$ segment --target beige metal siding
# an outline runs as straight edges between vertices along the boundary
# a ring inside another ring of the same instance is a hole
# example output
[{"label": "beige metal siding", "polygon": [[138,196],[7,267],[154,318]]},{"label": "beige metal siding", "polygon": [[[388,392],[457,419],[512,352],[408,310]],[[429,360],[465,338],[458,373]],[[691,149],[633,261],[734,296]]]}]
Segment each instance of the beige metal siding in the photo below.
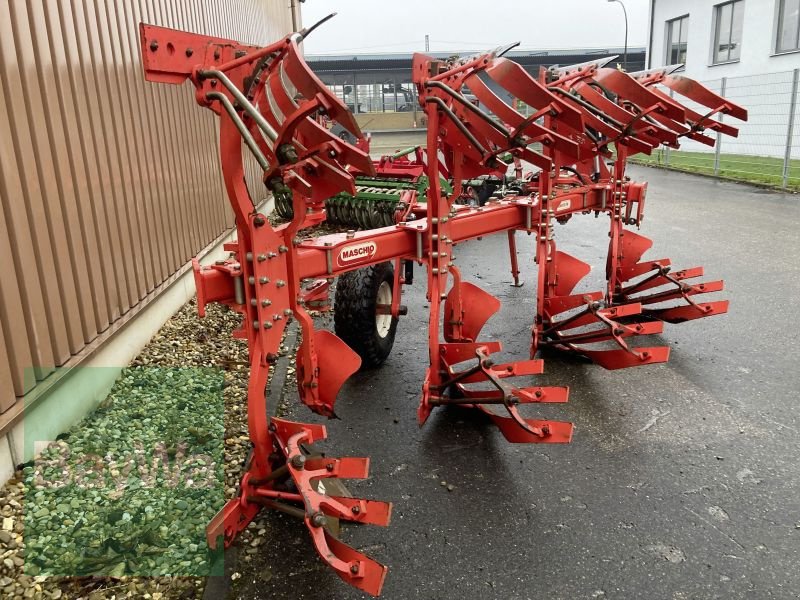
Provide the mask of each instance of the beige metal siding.
[{"label": "beige metal siding", "polygon": [[[139,21],[261,44],[271,42],[292,29],[290,3],[286,0],[39,0],[0,1],[0,301],[0,413],[102,333],[233,223],[218,174],[216,118],[197,106],[188,82],[184,87],[146,84],[141,71],[138,30]],[[248,188],[263,197],[258,171],[247,165]]]}]

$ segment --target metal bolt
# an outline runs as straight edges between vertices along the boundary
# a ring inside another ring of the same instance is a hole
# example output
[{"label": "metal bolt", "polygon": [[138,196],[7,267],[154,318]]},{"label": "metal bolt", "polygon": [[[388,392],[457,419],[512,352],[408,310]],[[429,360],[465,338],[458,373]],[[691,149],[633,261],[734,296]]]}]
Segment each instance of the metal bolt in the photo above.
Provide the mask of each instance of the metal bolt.
[{"label": "metal bolt", "polygon": [[273,252],[269,252],[267,255],[267,258],[271,259],[277,256],[277,254]]},{"label": "metal bolt", "polygon": [[356,515],[360,514],[361,510],[359,506],[354,506],[351,508],[351,512]]},{"label": "metal bolt", "polygon": [[292,457],[291,462],[292,466],[296,469],[301,470],[304,468],[306,461],[305,455],[299,454]]},{"label": "metal bolt", "polygon": [[311,524],[315,527],[324,527],[327,523],[327,518],[322,512],[317,512],[310,518]]},{"label": "metal bolt", "polygon": [[256,329],[260,328],[259,327],[259,322],[258,320],[254,320],[253,323],[253,327]]},{"label": "metal bolt", "polygon": [[262,307],[267,307],[271,305],[272,304],[271,300],[267,299],[262,299],[261,303]]},{"label": "metal bolt", "polygon": [[261,284],[265,284],[269,283],[269,279],[267,277],[263,276],[259,278],[259,283]]},{"label": "metal bolt", "polygon": [[257,258],[258,261],[261,262],[265,261],[267,258],[268,257],[264,254],[259,254]]},{"label": "metal bolt", "polygon": [[257,300],[256,298],[252,298],[250,302],[252,306],[257,306]]},{"label": "metal bolt", "polygon": [[254,276],[250,276],[248,279],[249,284],[254,285],[255,283],[255,278]]},{"label": "metal bolt", "polygon": [[150,50],[154,52],[157,51],[157,50],[159,46],[158,42],[155,40],[153,40],[150,44]]},{"label": "metal bolt", "polygon": [[271,329],[273,326],[272,322],[268,321],[265,321],[263,325],[264,329]]},{"label": "metal bolt", "polygon": [[273,320],[276,321],[282,320],[283,317],[281,315],[277,314],[273,315]]},{"label": "metal bolt", "polygon": [[280,253],[284,253],[288,252],[288,247],[284,245],[280,245],[279,247],[279,251]]},{"label": "metal bolt", "polygon": [[355,234],[355,231],[353,230],[347,230],[346,235],[347,239],[350,239],[354,238]]},{"label": "metal bolt", "polygon": [[187,48],[185,52],[185,53],[187,57],[191,57],[193,54],[193,49],[191,48]]},{"label": "metal bolt", "polygon": [[292,311],[293,310],[286,308],[288,309],[284,309],[283,314],[288,317],[289,316],[293,314]]},{"label": "metal bolt", "polygon": [[285,281],[281,280],[279,280],[276,282],[276,286],[279,288],[283,287],[286,285]]},{"label": "metal bolt", "polygon": [[357,574],[359,571],[359,567],[357,563],[355,563],[350,566],[350,572],[353,574]]},{"label": "metal bolt", "polygon": [[247,252],[246,255],[246,260],[250,262],[252,262],[253,258],[253,253],[251,252]]}]

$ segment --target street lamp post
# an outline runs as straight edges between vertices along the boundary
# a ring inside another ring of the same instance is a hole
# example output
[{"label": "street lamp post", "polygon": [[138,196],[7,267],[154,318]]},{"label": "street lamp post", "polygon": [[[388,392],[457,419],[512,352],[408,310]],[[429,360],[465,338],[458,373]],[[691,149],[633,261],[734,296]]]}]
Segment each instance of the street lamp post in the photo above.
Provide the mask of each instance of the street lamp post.
[{"label": "street lamp post", "polygon": [[625,21],[625,40],[624,47],[623,68],[627,71],[627,58],[628,36],[628,23],[627,12],[624,3],[620,0],[608,0],[609,3],[613,3],[615,2],[620,4],[623,10],[624,17]]}]

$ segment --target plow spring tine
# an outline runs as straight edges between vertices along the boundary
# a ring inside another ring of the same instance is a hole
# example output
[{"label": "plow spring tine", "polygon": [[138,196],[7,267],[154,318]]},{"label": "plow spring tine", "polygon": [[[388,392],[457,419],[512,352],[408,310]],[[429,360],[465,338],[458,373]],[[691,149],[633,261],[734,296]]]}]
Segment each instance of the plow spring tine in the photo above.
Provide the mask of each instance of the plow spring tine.
[{"label": "plow spring tine", "polygon": [[341,519],[360,523],[386,527],[390,524],[392,507],[391,503],[379,501],[337,496],[327,496],[327,500],[322,502],[321,507],[325,513]]},{"label": "plow spring tine", "polygon": [[281,62],[278,68],[279,79],[282,86],[282,89],[290,103],[295,109],[299,107],[295,99],[297,92],[296,88],[289,79],[282,61]]},{"label": "plow spring tine", "polygon": [[621,295],[625,296],[663,285],[669,281],[664,277],[669,271],[670,267],[658,265],[656,271],[652,274],[641,280],[621,290]]},{"label": "plow spring tine", "polygon": [[672,284],[689,279],[704,276],[704,267],[697,267],[676,272],[669,277],[665,275],[670,272],[670,267],[660,267],[658,271],[652,275],[640,281],[622,289],[621,294],[627,296],[634,293],[639,293],[651,289],[665,285]]},{"label": "plow spring tine", "polygon": [[685,120],[685,115],[682,106],[672,100],[668,101],[655,95],[651,91],[629,75],[615,69],[603,68],[598,70],[595,79],[601,84],[616,94],[623,100],[631,102],[640,108],[641,112],[657,112],[666,116],[671,119],[681,122]]},{"label": "plow spring tine", "polygon": [[637,263],[630,266],[620,266],[618,270],[618,281],[622,282],[626,282],[650,272],[655,269],[659,269],[663,267],[669,267],[671,263],[670,259],[663,258],[653,261],[649,261],[642,263]]},{"label": "plow spring tine", "polygon": [[633,326],[627,325],[618,325],[614,330],[606,329],[568,335],[559,334],[551,340],[543,340],[541,345],[577,344],[589,344],[615,340],[634,336],[645,335],[659,334],[663,332],[663,323],[659,322],[645,322]]},{"label": "plow spring tine", "polygon": [[575,89],[585,101],[595,107],[600,117],[613,122],[619,129],[615,135],[608,135],[609,139],[603,142],[604,147],[618,139],[638,149],[643,145],[650,146],[651,149],[661,143],[677,143],[677,138],[674,133],[642,120],[646,115],[637,115],[618,105],[587,83],[581,82],[575,86]]},{"label": "plow spring tine", "polygon": [[694,304],[690,296],[707,293],[722,291],[724,288],[724,282],[720,280],[711,282],[701,283],[693,285],[684,284],[679,282],[677,283],[678,289],[656,293],[649,296],[635,297],[631,299],[644,305],[649,305],[676,299],[683,299],[690,303]]},{"label": "plow spring tine", "polygon": [[[533,438],[539,438],[542,440],[550,436],[550,429],[549,425],[538,425],[531,421],[523,418],[516,407],[518,400],[515,391],[519,394],[519,391],[504,384],[501,380],[492,370],[492,364],[488,354],[484,348],[478,348],[476,354],[481,370],[489,382],[493,384],[502,395],[502,403],[506,410],[509,414],[512,421]],[[500,418],[489,411],[483,409],[497,423]],[[503,423],[501,430],[505,427],[507,428],[507,421],[499,421]]]},{"label": "plow spring tine", "polygon": [[[705,129],[710,129],[716,132],[733,137],[738,137],[738,129],[730,125],[711,118],[713,116],[719,112],[715,110],[702,115],[684,106],[687,121],[694,127],[701,127]],[[668,97],[663,91],[651,86],[651,90],[658,95]]]},{"label": "plow spring tine", "polygon": [[519,418],[526,424],[522,428],[516,419],[496,414],[479,405],[476,407],[489,417],[498,428],[507,441],[511,443],[569,443],[572,437],[573,427],[571,423],[557,421],[526,419]]},{"label": "plow spring tine", "polygon": [[506,59],[497,59],[493,65],[486,69],[487,74],[498,84],[514,96],[537,110],[541,110],[550,107],[556,110],[561,121],[567,126],[582,133],[584,124],[581,112],[558,97],[537,81],[518,64]]},{"label": "plow spring tine", "polygon": [[680,323],[704,317],[727,313],[730,301],[724,300],[707,303],[691,303],[687,305],[660,309],[644,309],[643,314],[671,323]]},{"label": "plow spring tine", "polygon": [[[322,559],[348,584],[373,596],[378,596],[381,591],[388,569],[383,565],[343,543],[324,528],[318,528],[312,531],[312,538]],[[314,525],[308,524],[310,531]]]},{"label": "plow spring tine", "polygon": [[686,77],[677,75],[670,75],[665,77],[661,83],[666,87],[714,111],[728,114],[742,121],[747,121],[748,117],[747,110],[718,95],[696,81]]},{"label": "plow spring tine", "polygon": [[644,347],[635,349],[633,352],[626,350],[579,350],[579,352],[590,358],[593,362],[608,370],[615,370],[637,366],[641,366],[666,362],[669,357],[669,347]]},{"label": "plow spring tine", "polygon": [[[568,403],[569,388],[565,386],[533,386],[524,388],[511,388],[511,393],[518,403]],[[504,403],[504,392],[497,390],[472,390],[464,388],[461,384],[456,384],[464,398],[449,398],[441,404],[471,405],[476,404],[484,404],[488,405]]]},{"label": "plow spring tine", "polygon": [[[537,360],[522,361],[492,366],[491,370],[496,377],[501,378],[542,374],[544,369],[543,360],[535,359]],[[467,384],[485,381],[485,377],[480,375],[480,366],[479,366],[463,373],[456,374],[457,380],[451,380],[448,384],[457,383]]]},{"label": "plow spring tine", "polygon": [[306,470],[315,472],[313,477],[335,477],[343,479],[367,479],[369,471],[369,458],[359,458],[347,457],[332,459],[334,458],[321,458],[306,459],[305,464]]}]

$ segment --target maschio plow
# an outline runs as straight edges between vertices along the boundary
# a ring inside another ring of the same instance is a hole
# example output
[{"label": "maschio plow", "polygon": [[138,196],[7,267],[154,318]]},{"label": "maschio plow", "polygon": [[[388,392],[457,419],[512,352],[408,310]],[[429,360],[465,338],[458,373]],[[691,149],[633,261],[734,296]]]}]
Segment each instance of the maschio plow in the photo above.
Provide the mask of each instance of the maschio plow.
[{"label": "maschio plow", "polygon": [[[331,478],[367,478],[369,459],[322,457],[309,447],[326,436],[325,426],[267,417],[266,382],[289,319],[297,320],[303,338],[297,354],[297,385],[301,401],[318,414],[332,418],[339,388],[358,368],[379,366],[390,353],[399,318],[408,311],[400,304],[401,288],[412,283],[414,263],[426,267],[429,351],[418,414],[421,426],[436,407],[454,405],[485,412],[507,440],[514,443],[566,443],[572,439],[571,423],[529,418],[534,404],[567,402],[569,389],[535,383],[545,367],[539,350],[550,348],[583,356],[609,370],[666,362],[670,349],[646,341],[665,325],[726,313],[727,301],[704,301],[705,294],[722,290],[722,281],[700,282],[702,267],[673,269],[668,258],[649,259],[651,241],[632,230],[643,222],[647,186],[625,176],[627,157],[663,146],[677,147],[683,137],[712,145],[717,134],[736,135],[737,130],[719,116],[747,119],[747,111],[667,68],[632,74],[610,67],[611,59],[529,74],[499,49],[466,58],[443,61],[419,54],[413,58],[413,79],[428,120],[426,146],[412,157],[393,160],[391,178],[426,177],[423,199],[383,227],[306,238],[301,231],[344,209],[330,200],[344,194],[357,199],[356,177],[375,177],[375,166],[361,144],[349,145],[322,124],[335,121],[361,141],[362,135],[348,108],[312,73],[297,47],[311,30],[302,30],[264,48],[142,24],[141,42],[146,79],[160,83],[193,82],[198,103],[219,115],[221,169],[239,233],[228,260],[209,267],[194,265],[200,313],[208,302],[225,303],[244,317],[235,335],[248,342],[251,370],[247,401],[252,452],[236,495],[207,527],[209,546],[229,545],[264,507],[300,515],[320,556],[346,583],[377,596],[388,569],[339,540],[327,525],[330,518],[384,526],[390,522],[390,503],[331,495],[324,484]],[[514,362],[495,363],[502,342],[483,338],[481,329],[502,303],[465,278],[454,262],[454,245],[498,232],[508,236],[513,277],[519,277],[514,233],[531,234],[535,249],[535,310],[531,316],[530,356]],[[577,214],[607,215],[609,240],[605,288],[592,292],[575,293],[591,266],[557,248],[553,227]],[[274,226],[255,204],[244,182],[244,153],[249,153],[263,170],[263,183],[282,204],[286,222]],[[308,310],[328,307],[331,284],[336,278],[335,333],[316,329]],[[494,181],[491,194],[479,203],[460,203],[474,181]],[[681,103],[686,100],[705,108],[699,113]]]}]

